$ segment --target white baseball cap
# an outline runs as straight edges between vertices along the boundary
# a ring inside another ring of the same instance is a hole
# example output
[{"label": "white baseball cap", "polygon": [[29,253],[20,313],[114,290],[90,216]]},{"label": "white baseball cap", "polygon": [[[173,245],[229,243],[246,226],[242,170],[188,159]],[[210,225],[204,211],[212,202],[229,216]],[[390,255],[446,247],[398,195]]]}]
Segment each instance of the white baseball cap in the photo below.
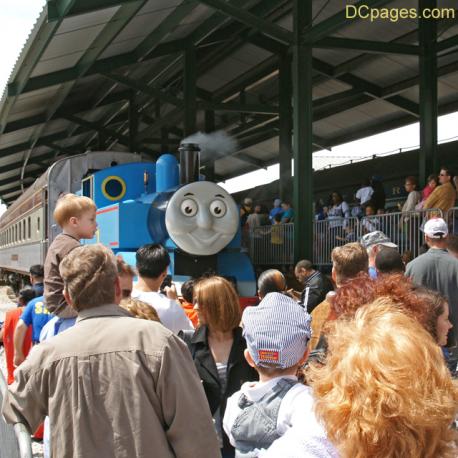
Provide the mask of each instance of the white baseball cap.
[{"label": "white baseball cap", "polygon": [[439,239],[448,236],[448,227],[446,222],[441,218],[432,218],[425,223],[424,230],[425,235],[431,238]]}]

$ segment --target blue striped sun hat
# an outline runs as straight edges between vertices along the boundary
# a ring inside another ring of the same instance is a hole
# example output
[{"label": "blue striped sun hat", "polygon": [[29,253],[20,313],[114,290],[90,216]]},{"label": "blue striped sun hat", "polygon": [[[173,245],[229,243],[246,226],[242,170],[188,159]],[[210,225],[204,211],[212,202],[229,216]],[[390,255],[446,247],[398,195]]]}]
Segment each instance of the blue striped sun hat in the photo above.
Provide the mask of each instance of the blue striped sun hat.
[{"label": "blue striped sun hat", "polygon": [[246,340],[248,349],[256,365],[263,367],[276,367],[284,369],[295,366],[303,356],[311,335],[311,317],[299,304],[289,297],[280,293],[268,293],[257,307],[249,307],[244,311],[242,319],[243,323],[243,335]]}]

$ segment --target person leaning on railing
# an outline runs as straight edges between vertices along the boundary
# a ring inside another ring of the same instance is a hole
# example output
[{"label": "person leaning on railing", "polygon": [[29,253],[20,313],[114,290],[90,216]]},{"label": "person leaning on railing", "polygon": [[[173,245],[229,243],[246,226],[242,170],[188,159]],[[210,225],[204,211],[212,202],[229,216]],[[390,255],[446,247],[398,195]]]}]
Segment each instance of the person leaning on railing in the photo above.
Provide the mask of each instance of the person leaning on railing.
[{"label": "person leaning on railing", "polygon": [[436,187],[425,202],[422,209],[430,209],[435,208],[442,210],[444,213],[454,206],[456,198],[456,190],[453,184],[453,173],[447,167],[442,167],[439,176],[440,186]]}]

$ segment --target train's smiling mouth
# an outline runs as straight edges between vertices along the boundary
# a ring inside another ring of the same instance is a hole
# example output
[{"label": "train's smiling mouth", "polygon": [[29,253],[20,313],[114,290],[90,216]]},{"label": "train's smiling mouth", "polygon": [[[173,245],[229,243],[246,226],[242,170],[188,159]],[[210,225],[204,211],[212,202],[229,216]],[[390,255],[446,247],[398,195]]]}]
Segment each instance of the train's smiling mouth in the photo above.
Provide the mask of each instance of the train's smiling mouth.
[{"label": "train's smiling mouth", "polygon": [[212,231],[211,235],[203,234],[198,229],[188,233],[189,236],[195,244],[200,245],[204,244],[205,245],[210,245],[215,242],[218,238],[224,235],[225,234],[216,233]]}]

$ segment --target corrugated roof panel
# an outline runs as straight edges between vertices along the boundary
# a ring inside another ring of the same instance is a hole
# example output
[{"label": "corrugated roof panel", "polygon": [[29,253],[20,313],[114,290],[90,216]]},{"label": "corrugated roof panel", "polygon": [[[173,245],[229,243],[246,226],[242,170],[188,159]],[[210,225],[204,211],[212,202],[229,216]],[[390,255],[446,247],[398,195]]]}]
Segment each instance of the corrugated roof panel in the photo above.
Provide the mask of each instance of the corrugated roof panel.
[{"label": "corrugated roof panel", "polygon": [[59,57],[74,53],[86,51],[104,28],[106,24],[104,23],[89,27],[85,27],[67,33],[54,36],[40,59],[40,63],[46,61]]},{"label": "corrugated roof panel", "polygon": [[4,166],[21,161],[24,159],[24,152],[20,152],[18,153],[13,154],[6,156],[0,155],[0,166]]},{"label": "corrugated roof panel", "polygon": [[440,78],[440,82],[452,88],[458,93],[458,70],[456,73],[450,74],[445,77]]},{"label": "corrugated roof panel", "polygon": [[147,14],[153,12],[160,12],[163,10],[169,10],[179,5],[184,0],[149,0],[143,7],[138,14],[139,15]]},{"label": "corrugated roof panel", "polygon": [[225,158],[215,160],[215,173],[221,175],[229,175],[238,172],[245,173],[242,171],[246,170],[246,162],[243,161],[237,158],[237,156],[232,156]]},{"label": "corrugated roof panel", "polygon": [[113,41],[113,44],[121,42],[135,38],[138,43],[150,33],[154,31],[160,24],[174,9],[173,7],[139,15],[136,15],[129,23]]},{"label": "corrugated roof panel", "polygon": [[361,54],[361,51],[355,51],[344,49],[339,49],[315,48],[313,51],[313,56],[331,65],[336,66],[351,59],[356,57]]},{"label": "corrugated roof panel", "polygon": [[86,50],[67,54],[62,56],[47,60],[43,60],[38,63],[31,75],[33,77],[44,75],[61,70],[71,68],[76,65],[81,58],[84,54]]},{"label": "corrugated roof panel", "polygon": [[351,86],[337,80],[327,80],[321,83],[320,83],[313,87],[313,100],[324,97],[351,89]]},{"label": "corrugated roof panel", "polygon": [[275,137],[264,141],[254,146],[248,148],[244,150],[245,153],[254,158],[266,161],[270,159],[274,156],[279,154],[279,142],[278,137]]},{"label": "corrugated roof panel", "polygon": [[2,149],[22,143],[28,139],[34,132],[35,126],[6,134],[3,134],[0,138],[0,149]]},{"label": "corrugated roof panel", "polygon": [[382,86],[388,86],[402,80],[416,76],[418,73],[418,58],[414,56],[403,56],[400,58],[397,57],[391,56],[381,56],[376,60],[371,60],[368,63],[356,68],[352,72],[353,74],[367,80],[372,83]]},{"label": "corrugated roof panel", "polygon": [[99,56],[98,60],[113,57],[125,53],[131,52],[140,44],[143,39],[140,35],[120,42],[113,43]]},{"label": "corrugated roof panel", "polygon": [[72,16],[68,17],[63,20],[56,33],[56,36],[62,34],[66,34],[74,31],[83,29],[88,28],[102,24],[106,24],[114,15],[118,10],[120,6],[98,10],[88,13],[80,15]]}]

